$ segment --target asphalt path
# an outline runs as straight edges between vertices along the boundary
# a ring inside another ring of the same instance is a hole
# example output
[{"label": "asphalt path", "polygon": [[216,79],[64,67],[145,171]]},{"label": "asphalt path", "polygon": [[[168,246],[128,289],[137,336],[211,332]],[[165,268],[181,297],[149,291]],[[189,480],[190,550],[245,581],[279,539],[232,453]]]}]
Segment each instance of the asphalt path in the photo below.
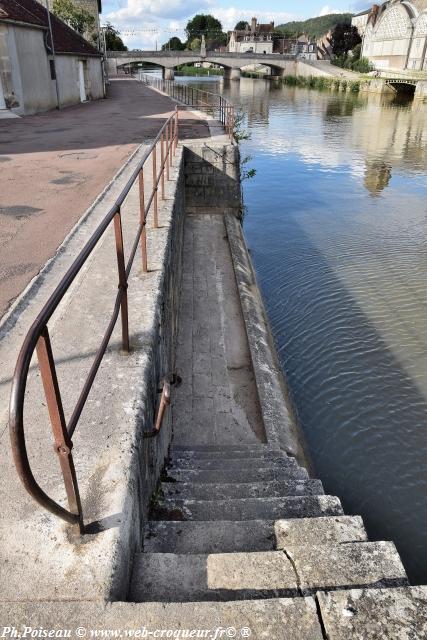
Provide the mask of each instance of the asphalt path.
[{"label": "asphalt path", "polygon": [[[30,281],[54,254],[68,233],[140,143],[146,142],[156,136],[163,122],[173,112],[174,102],[129,77],[112,81],[107,99],[79,105],[62,110],[15,119],[0,120],[0,318]],[[195,138],[209,135],[206,122],[196,118],[194,114],[183,112],[181,136]]]}]

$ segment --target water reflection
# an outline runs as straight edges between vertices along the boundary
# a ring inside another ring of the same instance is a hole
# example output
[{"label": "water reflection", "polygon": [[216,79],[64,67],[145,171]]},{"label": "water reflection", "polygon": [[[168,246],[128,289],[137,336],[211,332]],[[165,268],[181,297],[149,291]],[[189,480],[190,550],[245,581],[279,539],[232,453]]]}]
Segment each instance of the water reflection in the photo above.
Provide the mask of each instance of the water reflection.
[{"label": "water reflection", "polygon": [[257,176],[244,184],[247,210],[245,229],[273,329],[281,362],[288,379],[298,414],[307,437],[317,470],[328,492],[341,496],[348,513],[362,513],[372,539],[394,539],[413,582],[427,582],[427,323],[427,176],[427,106],[370,96],[364,97],[283,87],[268,81],[244,79],[239,83],[210,85],[213,90],[221,90],[246,112],[252,139],[244,143],[243,154],[252,154]]}]

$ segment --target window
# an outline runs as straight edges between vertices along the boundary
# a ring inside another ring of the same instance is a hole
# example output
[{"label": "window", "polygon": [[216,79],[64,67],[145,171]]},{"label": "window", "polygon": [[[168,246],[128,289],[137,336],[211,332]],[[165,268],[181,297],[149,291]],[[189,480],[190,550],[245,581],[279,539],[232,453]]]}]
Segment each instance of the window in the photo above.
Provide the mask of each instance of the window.
[{"label": "window", "polygon": [[54,80],[56,79],[56,76],[55,61],[52,59],[49,60],[50,73],[51,79]]}]

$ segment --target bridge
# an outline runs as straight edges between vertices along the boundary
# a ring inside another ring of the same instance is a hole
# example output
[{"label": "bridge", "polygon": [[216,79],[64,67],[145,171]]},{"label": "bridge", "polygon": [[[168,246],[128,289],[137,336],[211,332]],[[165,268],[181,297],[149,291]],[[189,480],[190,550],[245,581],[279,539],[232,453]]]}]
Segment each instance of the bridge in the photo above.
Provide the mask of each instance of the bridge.
[{"label": "bridge", "polygon": [[206,62],[214,64],[224,68],[224,78],[235,80],[240,79],[242,69],[250,65],[261,65],[269,67],[272,75],[277,76],[296,74],[296,56],[288,54],[231,53],[192,51],[151,51],[133,50],[125,52],[107,51],[108,67],[110,75],[116,75],[122,69],[141,63],[147,63],[156,65],[162,68],[164,78],[170,80],[174,79],[174,70],[181,65],[189,65]]},{"label": "bridge", "polygon": [[379,77],[373,79],[365,84],[365,90],[373,93],[388,94],[406,92],[411,92],[416,99],[427,100],[427,75],[420,76],[400,75],[389,74],[391,75],[382,75]]}]

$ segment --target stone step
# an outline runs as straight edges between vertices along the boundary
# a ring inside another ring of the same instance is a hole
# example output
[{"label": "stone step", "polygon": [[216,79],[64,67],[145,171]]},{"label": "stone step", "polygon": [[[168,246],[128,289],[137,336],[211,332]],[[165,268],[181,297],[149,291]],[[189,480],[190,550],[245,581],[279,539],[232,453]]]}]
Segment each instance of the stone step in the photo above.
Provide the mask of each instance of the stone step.
[{"label": "stone step", "polygon": [[286,547],[305,544],[345,543],[355,541],[366,541],[367,537],[361,517],[355,516],[336,516],[332,517],[306,518],[274,521],[264,520],[229,521],[185,521],[181,522],[169,521],[150,521],[147,526],[144,541],[144,551],[150,553],[169,553],[188,554],[254,551],[272,551]]},{"label": "stone step", "polygon": [[386,542],[360,542],[348,544],[294,547],[291,552],[278,551],[208,554],[139,553],[135,558],[129,600],[137,602],[155,601],[160,602],[216,601],[265,598],[290,597],[312,594],[319,590],[355,587],[383,587],[408,585],[406,575],[394,545]]},{"label": "stone step", "polygon": [[299,586],[304,595],[313,593],[320,588],[328,589],[347,588],[351,586],[364,587],[387,587],[408,585],[406,573],[394,543],[381,541],[379,542],[363,542],[335,545],[331,544],[317,545],[286,546],[285,552],[291,560],[299,578]]},{"label": "stone step", "polygon": [[262,458],[264,457],[251,458],[250,464],[247,457],[241,458],[234,458],[218,459],[204,458],[200,459],[192,458],[176,458],[169,461],[167,468],[182,469],[220,470],[225,469],[235,470],[246,469],[255,464],[255,465],[266,468],[279,469],[286,467],[294,467],[298,466],[295,459],[286,456],[286,453],[272,458]]},{"label": "stone step", "polygon": [[324,495],[324,490],[320,480],[305,480],[274,481],[253,483],[213,483],[209,484],[191,483],[162,483],[161,486],[162,493],[165,498],[171,498],[205,500],[211,500],[232,498],[267,497],[275,497],[297,495]]},{"label": "stone step", "polygon": [[109,630],[104,637],[125,637],[125,631],[135,632],[135,638],[203,638],[225,640],[232,637],[256,640],[323,640],[314,597],[307,598],[221,602],[182,603],[147,602],[143,603],[121,602],[70,602],[2,603],[2,618],[23,627],[32,623],[35,628],[51,629],[64,628],[72,630],[72,638],[76,637],[76,628]]},{"label": "stone step", "polygon": [[170,459],[173,460],[181,459],[188,460],[216,460],[239,459],[275,459],[285,457],[288,455],[283,451],[275,449],[273,450],[266,447],[263,449],[259,448],[255,450],[211,451],[199,450],[201,451],[170,451]]},{"label": "stone step", "polygon": [[275,480],[284,481],[292,479],[308,479],[308,472],[303,467],[294,466],[278,468],[270,468],[249,466],[249,468],[243,469],[224,469],[220,470],[210,469],[182,469],[170,468],[165,470],[162,475],[162,481],[201,483],[239,483],[273,481]]},{"label": "stone step", "polygon": [[324,593],[318,592],[317,597],[326,637],[335,640],[348,640],[351,628],[351,638],[357,638],[369,640],[393,640],[406,639],[421,640],[427,638],[427,586],[379,589],[362,589],[340,590]]},{"label": "stone step", "polygon": [[176,452],[204,452],[208,453],[223,452],[244,452],[272,450],[283,452],[279,447],[275,447],[271,445],[262,443],[246,445],[242,444],[236,445],[205,445],[195,446],[177,445],[172,444],[170,447],[170,453],[173,454]]},{"label": "stone step", "polygon": [[343,510],[339,498],[333,496],[324,495],[320,496],[294,496],[270,498],[245,498],[207,501],[203,500],[159,500],[152,510],[151,519],[156,520],[173,520],[177,521],[188,520],[248,520],[261,519],[274,520],[282,518],[292,518],[343,515]]}]

